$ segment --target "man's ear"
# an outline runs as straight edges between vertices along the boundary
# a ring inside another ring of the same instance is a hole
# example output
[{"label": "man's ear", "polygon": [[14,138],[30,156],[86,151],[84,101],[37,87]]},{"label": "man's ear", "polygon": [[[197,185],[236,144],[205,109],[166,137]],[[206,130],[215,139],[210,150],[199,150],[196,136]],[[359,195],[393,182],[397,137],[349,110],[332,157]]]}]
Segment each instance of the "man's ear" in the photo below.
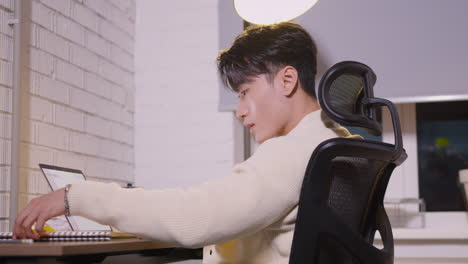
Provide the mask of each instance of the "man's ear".
[{"label": "man's ear", "polygon": [[297,89],[298,85],[298,73],[296,69],[291,66],[287,66],[282,69],[281,69],[279,73],[280,73],[281,82],[283,86],[282,89],[282,94],[285,96],[289,97],[293,95]]}]

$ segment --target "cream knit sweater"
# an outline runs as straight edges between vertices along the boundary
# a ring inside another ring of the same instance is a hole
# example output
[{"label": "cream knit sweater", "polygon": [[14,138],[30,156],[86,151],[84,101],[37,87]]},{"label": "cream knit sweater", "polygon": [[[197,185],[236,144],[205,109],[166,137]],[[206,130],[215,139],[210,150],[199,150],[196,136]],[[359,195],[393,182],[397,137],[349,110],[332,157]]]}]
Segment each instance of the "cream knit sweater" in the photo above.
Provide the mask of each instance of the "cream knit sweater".
[{"label": "cream knit sweater", "polygon": [[305,170],[311,155],[316,146],[323,141],[338,136],[349,136],[349,132],[339,127],[326,128],[321,118],[319,110],[306,115],[303,119],[288,135],[267,140],[257,150],[251,158],[235,166],[230,173],[223,177],[192,188],[180,189],[147,190],[139,189],[123,189],[116,185],[91,182],[73,185],[69,194],[70,209],[72,214],[86,217],[101,223],[111,225],[122,231],[170,245],[185,247],[200,247],[205,246],[203,263],[260,263],[270,264],[288,263],[297,210],[298,199]]}]

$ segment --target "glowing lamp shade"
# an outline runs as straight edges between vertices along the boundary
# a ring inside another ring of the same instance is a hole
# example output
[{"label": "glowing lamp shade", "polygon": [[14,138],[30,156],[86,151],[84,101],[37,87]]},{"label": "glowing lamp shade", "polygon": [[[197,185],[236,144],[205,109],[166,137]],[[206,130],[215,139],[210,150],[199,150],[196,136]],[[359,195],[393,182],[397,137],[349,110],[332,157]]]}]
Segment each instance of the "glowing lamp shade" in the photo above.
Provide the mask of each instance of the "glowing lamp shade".
[{"label": "glowing lamp shade", "polygon": [[303,14],[313,6],[318,0],[234,0],[234,6],[239,16],[244,20],[254,24],[270,24],[284,21],[288,21],[298,17]]}]

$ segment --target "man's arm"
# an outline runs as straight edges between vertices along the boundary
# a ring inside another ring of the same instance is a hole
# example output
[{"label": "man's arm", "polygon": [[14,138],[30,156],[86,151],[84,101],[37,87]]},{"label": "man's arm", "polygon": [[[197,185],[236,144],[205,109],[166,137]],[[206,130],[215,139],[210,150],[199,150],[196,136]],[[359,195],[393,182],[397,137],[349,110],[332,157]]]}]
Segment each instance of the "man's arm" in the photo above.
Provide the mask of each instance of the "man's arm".
[{"label": "man's arm", "polygon": [[[164,243],[184,247],[195,247],[227,241],[243,235],[255,232],[271,224],[289,211],[297,202],[303,171],[299,173],[290,170],[294,164],[288,164],[298,162],[293,151],[288,153],[287,149],[281,148],[281,144],[268,144],[264,143],[249,160],[234,167],[231,173],[224,178],[208,182],[198,187],[183,189],[150,190],[136,189],[124,189],[114,184],[109,184],[89,182],[72,186],[69,192],[69,201],[71,214],[83,216],[104,224],[115,226],[119,230]],[[63,208],[63,197],[56,196]],[[28,219],[39,219],[28,215]],[[42,204],[35,211],[41,211]],[[300,175],[296,180],[294,175]]]},{"label": "man's arm", "polygon": [[[71,213],[84,216],[102,223],[109,224],[122,231],[168,244],[186,247],[196,247],[223,242],[260,230],[273,223],[290,210],[296,205],[302,178],[295,180],[291,178],[294,172],[290,171],[291,166],[284,164],[295,160],[286,153],[281,153],[268,147],[259,149],[251,159],[235,167],[229,175],[220,179],[208,182],[200,186],[186,189],[148,190],[136,189],[123,189],[114,185],[89,183],[81,185],[72,186],[69,197]],[[283,160],[286,156],[287,161]]]}]

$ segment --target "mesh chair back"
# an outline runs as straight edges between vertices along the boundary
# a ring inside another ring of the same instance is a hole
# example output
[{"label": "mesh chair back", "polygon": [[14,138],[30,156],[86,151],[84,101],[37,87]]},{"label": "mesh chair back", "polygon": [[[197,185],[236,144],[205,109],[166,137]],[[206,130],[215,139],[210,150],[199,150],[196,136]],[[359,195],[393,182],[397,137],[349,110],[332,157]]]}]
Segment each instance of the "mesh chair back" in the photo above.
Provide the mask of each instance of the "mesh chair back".
[{"label": "mesh chair back", "polygon": [[383,175],[382,174],[384,169],[389,163],[384,161],[373,159],[369,159],[358,157],[350,157],[338,156],[331,161],[331,182],[328,199],[328,207],[353,230],[360,233],[364,231],[366,224],[366,210],[370,205],[369,203],[374,193],[373,187]]},{"label": "mesh chair back", "polygon": [[357,102],[362,98],[363,92],[363,86],[362,79],[357,76],[347,74],[343,74],[343,75],[333,81],[331,86],[329,90],[330,98],[330,106],[338,112],[343,114],[347,114],[360,113],[359,105]]}]

